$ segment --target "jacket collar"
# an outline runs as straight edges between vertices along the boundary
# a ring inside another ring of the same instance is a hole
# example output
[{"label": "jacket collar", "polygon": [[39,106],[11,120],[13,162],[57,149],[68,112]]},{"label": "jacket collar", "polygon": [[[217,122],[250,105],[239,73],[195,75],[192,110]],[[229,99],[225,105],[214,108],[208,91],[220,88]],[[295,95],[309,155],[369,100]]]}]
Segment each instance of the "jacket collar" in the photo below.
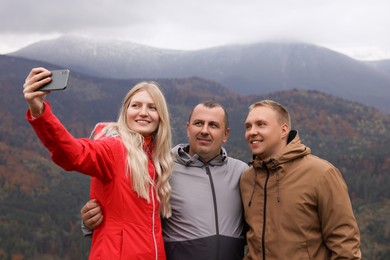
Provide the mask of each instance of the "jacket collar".
[{"label": "jacket collar", "polygon": [[275,169],[288,162],[298,158],[302,157],[311,153],[310,148],[301,143],[301,140],[296,130],[291,130],[288,137],[287,145],[282,154],[279,158],[272,158],[268,161],[264,161],[257,157],[258,156],[253,155],[252,162],[254,169],[262,169],[266,168],[271,169]]},{"label": "jacket collar", "polygon": [[174,156],[174,161],[182,165],[193,167],[202,167],[207,164],[207,165],[214,166],[219,166],[227,163],[227,158],[228,158],[226,150],[222,147],[222,148],[219,154],[214,158],[208,162],[204,162],[196,153],[193,157],[189,153],[189,144],[179,144],[172,149],[172,152]]}]

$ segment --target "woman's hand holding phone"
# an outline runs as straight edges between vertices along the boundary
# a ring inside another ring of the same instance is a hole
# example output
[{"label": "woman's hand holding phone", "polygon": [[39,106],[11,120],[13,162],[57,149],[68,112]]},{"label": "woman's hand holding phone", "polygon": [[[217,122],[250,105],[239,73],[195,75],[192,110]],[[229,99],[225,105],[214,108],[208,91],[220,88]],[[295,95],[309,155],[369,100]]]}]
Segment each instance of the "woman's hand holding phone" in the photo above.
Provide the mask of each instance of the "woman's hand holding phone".
[{"label": "woman's hand holding phone", "polygon": [[52,90],[56,90],[65,89],[67,85],[67,81],[69,76],[69,70],[50,71],[44,68],[40,67],[38,68],[33,68],[30,72],[25,81],[23,88],[24,97],[29,107],[32,117],[38,117],[43,113],[44,109],[44,105],[43,103],[46,96]]}]

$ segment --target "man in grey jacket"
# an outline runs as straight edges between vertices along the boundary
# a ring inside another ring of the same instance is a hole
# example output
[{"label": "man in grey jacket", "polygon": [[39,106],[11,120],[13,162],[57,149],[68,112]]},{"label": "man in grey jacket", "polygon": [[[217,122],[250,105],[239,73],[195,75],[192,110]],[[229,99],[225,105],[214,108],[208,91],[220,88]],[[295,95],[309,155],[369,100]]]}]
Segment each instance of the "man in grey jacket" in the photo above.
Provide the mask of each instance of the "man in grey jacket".
[{"label": "man in grey jacket", "polygon": [[[205,102],[195,106],[189,117],[186,127],[189,144],[180,144],[172,149],[175,160],[171,181],[172,191],[171,201],[172,209],[172,217],[163,220],[163,232],[167,259],[173,260],[178,259],[243,259],[245,243],[243,212],[239,188],[240,175],[247,170],[248,166],[241,161],[227,156],[226,150],[222,146],[227,141],[230,130],[227,111],[219,104],[214,102]],[[92,229],[101,224],[103,217],[97,202],[89,201],[81,211],[82,219],[86,226]]]}]

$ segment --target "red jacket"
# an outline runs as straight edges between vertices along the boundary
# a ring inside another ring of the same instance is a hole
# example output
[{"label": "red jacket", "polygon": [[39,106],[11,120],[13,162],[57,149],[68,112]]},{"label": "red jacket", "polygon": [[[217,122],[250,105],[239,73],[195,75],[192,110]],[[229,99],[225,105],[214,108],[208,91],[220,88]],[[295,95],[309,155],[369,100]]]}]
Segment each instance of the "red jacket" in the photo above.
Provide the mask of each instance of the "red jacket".
[{"label": "red jacket", "polygon": [[[162,236],[161,223],[159,215],[159,205],[155,189],[150,189],[150,203],[140,197],[133,191],[131,181],[125,174],[125,169],[127,152],[120,138],[108,137],[95,141],[85,138],[76,139],[68,132],[54,115],[51,110],[49,103],[45,103],[46,107],[43,115],[33,120],[28,110],[27,117],[41,141],[50,152],[53,161],[67,171],[77,171],[92,176],[91,196],[99,200],[104,216],[103,223],[94,232],[89,259],[165,259],[165,254]],[[156,178],[153,163],[148,161],[149,173],[154,181]]]}]

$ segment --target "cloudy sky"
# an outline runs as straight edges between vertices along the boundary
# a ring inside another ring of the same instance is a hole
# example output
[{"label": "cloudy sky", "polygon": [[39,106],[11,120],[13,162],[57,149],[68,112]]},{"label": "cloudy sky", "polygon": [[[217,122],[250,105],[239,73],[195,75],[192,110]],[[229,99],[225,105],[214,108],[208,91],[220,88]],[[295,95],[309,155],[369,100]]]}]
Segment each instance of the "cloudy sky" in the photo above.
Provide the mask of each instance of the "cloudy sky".
[{"label": "cloudy sky", "polygon": [[55,38],[65,34],[89,36],[95,38],[100,38],[130,41],[156,47],[172,49],[198,49],[220,45],[252,43],[266,41],[299,41],[315,44],[345,53],[359,59],[375,59],[390,58],[390,0],[384,0],[95,0],[91,1],[75,0],[58,1],[52,0],[2,0],[0,11],[0,54],[5,54],[19,49],[37,41]]}]

